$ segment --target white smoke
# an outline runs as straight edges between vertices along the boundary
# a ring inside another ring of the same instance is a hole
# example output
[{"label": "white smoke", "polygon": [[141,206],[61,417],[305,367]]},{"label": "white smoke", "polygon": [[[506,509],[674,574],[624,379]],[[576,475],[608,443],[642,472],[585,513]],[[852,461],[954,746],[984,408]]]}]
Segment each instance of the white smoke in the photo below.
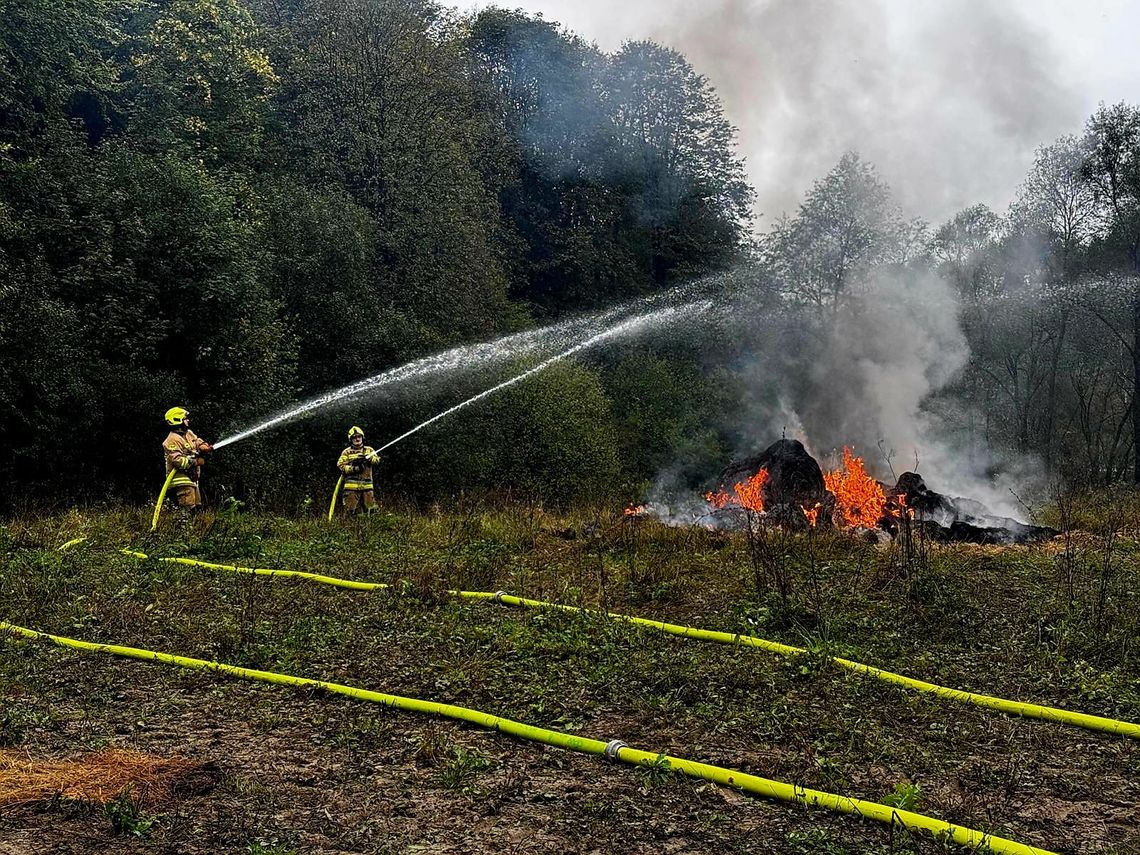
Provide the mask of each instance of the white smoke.
[{"label": "white smoke", "polygon": [[[960,318],[958,295],[950,283],[923,265],[900,265],[878,269],[858,280],[836,310],[760,304],[751,312],[742,309],[731,317],[730,330],[718,330],[718,339],[737,342],[738,355],[733,366],[741,403],[725,426],[735,458],[757,453],[781,437],[800,440],[825,470],[839,465],[843,447],[850,446],[877,478],[891,485],[903,471],[919,471],[930,488],[944,494],[979,500],[993,513],[1025,521],[1025,511],[1010,488],[1022,494],[1032,476],[1042,471],[1030,460],[991,459],[983,443],[974,442],[929,405],[966,367],[970,354]],[[707,522],[707,505],[678,464],[659,472],[648,498],[656,516],[677,525]]]},{"label": "white smoke", "polygon": [[906,212],[937,221],[976,201],[1001,210],[1011,201],[1039,143],[1075,129],[1098,101],[1131,97],[1138,74],[1125,33],[1134,31],[1140,13],[1123,3],[1094,13],[1062,0],[1023,0],[1001,3],[961,0],[916,3],[911,0],[710,0],[698,4],[684,0],[635,0],[617,6],[607,0],[523,0],[516,4],[562,23],[613,51],[625,39],[651,38],[680,51],[720,92],[729,120],[740,129],[740,153],[745,157],[763,229],[783,212],[793,210],[803,192],[847,150],[857,150],[879,165]]},{"label": "white smoke", "polygon": [[959,321],[959,309],[953,288],[941,278],[925,270],[907,271],[894,275],[875,275],[841,308],[821,348],[813,357],[808,383],[788,393],[796,400],[804,431],[821,450],[854,443],[868,456],[881,440],[893,447],[897,453],[908,457],[930,442],[933,427],[921,408],[924,400],[947,384],[965,366],[970,352]]},{"label": "white smoke", "polygon": [[[664,36],[684,45],[692,61],[712,78],[725,99],[729,116],[740,125],[752,181],[759,188],[761,210],[771,217],[793,208],[800,193],[847,149],[857,149],[879,167],[907,213],[939,220],[978,200],[999,208],[1008,203],[1039,142],[1080,125],[1084,110],[1070,82],[1056,72],[1057,54],[1051,39],[1030,20],[1005,5],[969,0],[929,5],[876,2],[835,3],[812,0],[775,0],[763,3],[727,0],[719,4],[701,4],[702,16]],[[732,33],[727,46],[712,33]],[[719,17],[730,15],[729,27]]]},{"label": "white smoke", "polygon": [[993,512],[1021,519],[1025,514],[1010,490],[1024,490],[1028,466],[1023,460],[1014,469],[1003,460],[1004,475],[995,480],[991,476],[996,460],[949,426],[928,405],[966,367],[970,352],[961,324],[958,296],[950,283],[925,268],[880,272],[868,279],[841,310],[819,353],[812,354],[810,375],[785,392],[809,449],[836,464],[840,448],[850,444],[879,478],[890,483],[902,471],[917,470],[933,490],[952,496],[963,496],[981,501]]}]

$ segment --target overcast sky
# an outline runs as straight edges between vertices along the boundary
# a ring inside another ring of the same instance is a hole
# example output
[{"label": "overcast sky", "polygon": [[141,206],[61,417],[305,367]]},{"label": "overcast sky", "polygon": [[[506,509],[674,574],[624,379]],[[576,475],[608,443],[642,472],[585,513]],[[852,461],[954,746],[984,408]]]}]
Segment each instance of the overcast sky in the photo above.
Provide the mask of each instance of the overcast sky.
[{"label": "overcast sky", "polygon": [[[1140,0],[829,0],[529,0],[494,4],[521,8],[561,23],[609,51],[628,39],[650,38],[680,50],[719,90],[731,121],[740,128],[740,149],[757,192],[758,227],[764,228],[783,211],[793,211],[806,188],[835,164],[845,150],[854,149],[876,164],[906,212],[938,222],[971,203],[983,202],[1002,212],[1013,198],[1038,146],[1066,133],[1076,133],[1100,101],[1140,103],[1140,62],[1136,45],[1140,31]],[[459,2],[460,9],[492,4]]]}]

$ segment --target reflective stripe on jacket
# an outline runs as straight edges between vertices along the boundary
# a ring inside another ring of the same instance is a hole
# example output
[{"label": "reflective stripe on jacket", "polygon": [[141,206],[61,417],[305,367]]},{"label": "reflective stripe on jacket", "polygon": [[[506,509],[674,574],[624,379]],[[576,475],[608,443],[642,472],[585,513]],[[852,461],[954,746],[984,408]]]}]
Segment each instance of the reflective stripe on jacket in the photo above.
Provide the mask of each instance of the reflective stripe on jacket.
[{"label": "reflective stripe on jacket", "polygon": [[[372,467],[378,459],[373,448],[369,446],[362,446],[359,450],[350,446],[343,450],[337,462],[337,467],[345,477],[343,489],[357,491],[373,490],[373,476]],[[353,464],[363,464],[358,467]]]},{"label": "reflective stripe on jacket", "polygon": [[197,483],[201,468],[195,461],[198,452],[204,443],[188,428],[183,434],[172,430],[163,443],[165,462],[165,470],[168,475],[172,469],[176,473],[171,482],[171,487],[193,486]]}]

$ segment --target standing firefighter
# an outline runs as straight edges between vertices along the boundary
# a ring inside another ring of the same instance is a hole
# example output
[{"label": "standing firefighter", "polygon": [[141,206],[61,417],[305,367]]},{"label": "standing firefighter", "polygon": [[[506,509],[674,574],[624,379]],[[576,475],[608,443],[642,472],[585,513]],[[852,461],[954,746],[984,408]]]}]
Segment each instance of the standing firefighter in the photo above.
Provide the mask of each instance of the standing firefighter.
[{"label": "standing firefighter", "polygon": [[189,413],[184,407],[173,407],[165,413],[165,420],[171,429],[163,444],[167,474],[174,472],[170,487],[174,494],[175,503],[178,508],[195,509],[201,506],[199,482],[205,454],[213,450],[211,445],[197,437],[189,428]]},{"label": "standing firefighter", "polygon": [[364,431],[358,426],[353,426],[348,430],[349,445],[340,455],[337,465],[344,477],[342,500],[345,511],[349,514],[357,513],[362,503],[365,509],[370,512],[376,507],[373,482],[372,467],[379,462],[379,457],[373,448],[364,444]]}]

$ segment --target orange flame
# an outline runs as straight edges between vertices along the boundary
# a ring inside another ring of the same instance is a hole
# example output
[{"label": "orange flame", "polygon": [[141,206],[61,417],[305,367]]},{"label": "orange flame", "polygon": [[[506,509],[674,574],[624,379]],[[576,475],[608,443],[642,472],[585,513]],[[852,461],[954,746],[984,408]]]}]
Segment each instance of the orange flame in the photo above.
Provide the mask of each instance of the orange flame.
[{"label": "orange flame", "polygon": [[769,479],[769,473],[767,469],[761,469],[746,482],[735,483],[732,495],[725,490],[707,493],[704,497],[714,509],[720,510],[731,504],[758,513],[764,513],[763,488]]},{"label": "orange flame", "polygon": [[719,510],[724,508],[732,499],[732,495],[725,491],[718,491],[714,492],[709,492],[704,495],[706,500],[714,509]]},{"label": "orange flame", "polygon": [[814,528],[817,524],[819,512],[822,504],[817,502],[813,508],[802,507],[802,510],[810,526]]},{"label": "orange flame", "polygon": [[843,447],[843,468],[824,474],[825,487],[836,496],[843,524],[849,527],[860,527],[871,528],[877,525],[883,513],[886,501],[882,487],[866,473],[862,458],[854,456],[850,448]]},{"label": "orange flame", "polygon": [[649,511],[649,506],[646,504],[635,506],[631,506],[624,509],[624,515],[628,517],[639,516],[646,515]]},{"label": "orange flame", "polygon": [[895,503],[895,507],[888,507],[887,511],[893,518],[900,518],[905,513],[908,518],[913,519],[915,516],[915,510],[907,505],[906,493],[900,493],[892,498]]}]

